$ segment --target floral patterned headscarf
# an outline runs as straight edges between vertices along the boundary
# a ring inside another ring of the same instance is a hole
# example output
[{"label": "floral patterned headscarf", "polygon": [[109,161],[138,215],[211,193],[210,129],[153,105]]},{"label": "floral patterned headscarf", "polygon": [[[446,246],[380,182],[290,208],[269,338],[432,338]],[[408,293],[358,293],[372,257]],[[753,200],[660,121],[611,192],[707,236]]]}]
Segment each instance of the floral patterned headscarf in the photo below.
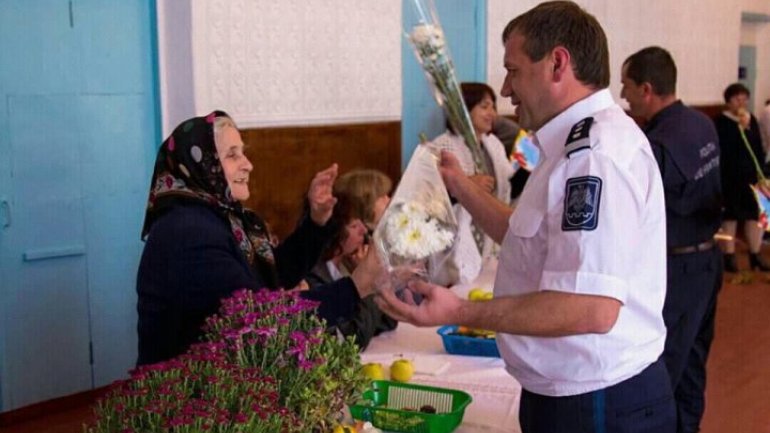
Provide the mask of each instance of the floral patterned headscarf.
[{"label": "floral patterned headscarf", "polygon": [[269,240],[269,234],[263,221],[233,198],[218,157],[214,136],[214,123],[217,117],[229,117],[224,111],[215,111],[204,117],[198,117],[187,120],[178,126],[162,144],[158,152],[154,169],[142,233],[142,239],[146,239],[155,220],[167,209],[177,204],[193,202],[202,203],[217,210],[230,222],[232,232],[241,249],[251,265],[261,265],[268,268],[260,271],[265,283],[272,286],[275,274],[273,252]]}]

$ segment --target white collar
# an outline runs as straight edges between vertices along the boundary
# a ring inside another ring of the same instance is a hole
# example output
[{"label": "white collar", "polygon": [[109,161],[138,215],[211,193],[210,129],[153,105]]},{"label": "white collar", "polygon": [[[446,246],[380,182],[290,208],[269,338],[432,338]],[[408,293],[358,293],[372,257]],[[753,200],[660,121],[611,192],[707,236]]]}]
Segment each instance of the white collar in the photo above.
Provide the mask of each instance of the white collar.
[{"label": "white collar", "polygon": [[333,281],[337,281],[345,276],[342,270],[336,266],[332,260],[328,260],[326,263],[326,266]]},{"label": "white collar", "polygon": [[606,88],[595,92],[588,96],[576,102],[553,118],[534,133],[536,142],[547,157],[555,155],[560,155],[563,150],[570,130],[577,122],[615,104],[609,90]]},{"label": "white collar", "polygon": [[739,123],[740,121],[740,119],[734,114],[730,111],[726,110],[725,109],[722,113],[724,116],[734,121]]}]

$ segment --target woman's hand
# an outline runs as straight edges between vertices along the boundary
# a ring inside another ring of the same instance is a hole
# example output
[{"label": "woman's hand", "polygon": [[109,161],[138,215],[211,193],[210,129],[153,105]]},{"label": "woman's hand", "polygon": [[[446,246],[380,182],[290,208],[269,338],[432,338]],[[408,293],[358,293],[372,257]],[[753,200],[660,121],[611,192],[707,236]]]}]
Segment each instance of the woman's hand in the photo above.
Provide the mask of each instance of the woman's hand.
[{"label": "woman's hand", "polygon": [[317,173],[311,181],[310,187],[307,195],[310,207],[310,216],[314,223],[320,226],[324,226],[331,216],[337,200],[332,193],[332,188],[338,173],[338,165],[335,163],[328,168]]},{"label": "woman's hand", "polygon": [[354,269],[365,259],[368,254],[370,248],[368,244],[363,244],[352,253],[345,257],[346,261],[346,265],[350,265],[349,269]]},{"label": "woman's hand", "polygon": [[486,192],[491,193],[493,192],[495,185],[495,181],[494,177],[487,175],[481,174],[477,174],[469,177],[471,181],[472,181]]},{"label": "woman's hand", "polygon": [[744,109],[740,109],[738,113],[738,122],[740,127],[745,130],[749,129],[750,125],[751,117],[750,113],[746,110]]},{"label": "woman's hand", "polygon": [[375,292],[376,284],[386,278],[385,268],[375,248],[367,248],[366,256],[360,261],[351,275],[352,280],[355,284],[361,298],[363,298]]}]

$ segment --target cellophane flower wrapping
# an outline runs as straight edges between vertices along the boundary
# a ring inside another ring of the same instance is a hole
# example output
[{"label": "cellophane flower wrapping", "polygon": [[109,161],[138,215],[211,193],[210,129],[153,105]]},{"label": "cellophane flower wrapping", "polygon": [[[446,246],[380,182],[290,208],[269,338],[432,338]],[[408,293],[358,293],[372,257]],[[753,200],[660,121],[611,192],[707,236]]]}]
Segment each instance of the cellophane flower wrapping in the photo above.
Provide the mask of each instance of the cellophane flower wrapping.
[{"label": "cellophane flower wrapping", "polygon": [[465,104],[442,26],[439,21],[433,0],[411,0],[406,3],[408,8],[405,20],[405,34],[413,48],[418,61],[424,70],[427,79],[433,90],[433,94],[439,106],[443,108],[449,122],[456,133],[463,137],[466,145],[470,149],[474,162],[476,173],[491,173],[482,155],[482,151],[471,122],[470,115]]},{"label": "cellophane flower wrapping", "polygon": [[373,236],[374,243],[388,271],[389,280],[379,283],[380,289],[393,290],[399,295],[410,279],[421,278],[432,281],[431,272],[437,268],[426,266],[430,260],[433,264],[450,249],[456,240],[458,227],[449,196],[438,169],[439,156],[435,151],[424,145],[420,145],[415,150],[386,211],[375,229]]}]

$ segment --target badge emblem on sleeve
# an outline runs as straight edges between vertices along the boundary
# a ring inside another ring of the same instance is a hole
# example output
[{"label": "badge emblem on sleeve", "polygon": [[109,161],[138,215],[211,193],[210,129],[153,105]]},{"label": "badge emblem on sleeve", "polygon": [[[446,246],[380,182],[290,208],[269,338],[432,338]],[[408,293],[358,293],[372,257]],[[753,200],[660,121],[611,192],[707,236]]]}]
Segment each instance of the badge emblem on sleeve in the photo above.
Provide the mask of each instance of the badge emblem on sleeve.
[{"label": "badge emblem on sleeve", "polygon": [[602,184],[602,180],[594,176],[586,176],[582,177],[567,179],[562,222],[562,231],[572,231],[581,230],[590,231],[596,229],[598,225],[599,210]]}]

